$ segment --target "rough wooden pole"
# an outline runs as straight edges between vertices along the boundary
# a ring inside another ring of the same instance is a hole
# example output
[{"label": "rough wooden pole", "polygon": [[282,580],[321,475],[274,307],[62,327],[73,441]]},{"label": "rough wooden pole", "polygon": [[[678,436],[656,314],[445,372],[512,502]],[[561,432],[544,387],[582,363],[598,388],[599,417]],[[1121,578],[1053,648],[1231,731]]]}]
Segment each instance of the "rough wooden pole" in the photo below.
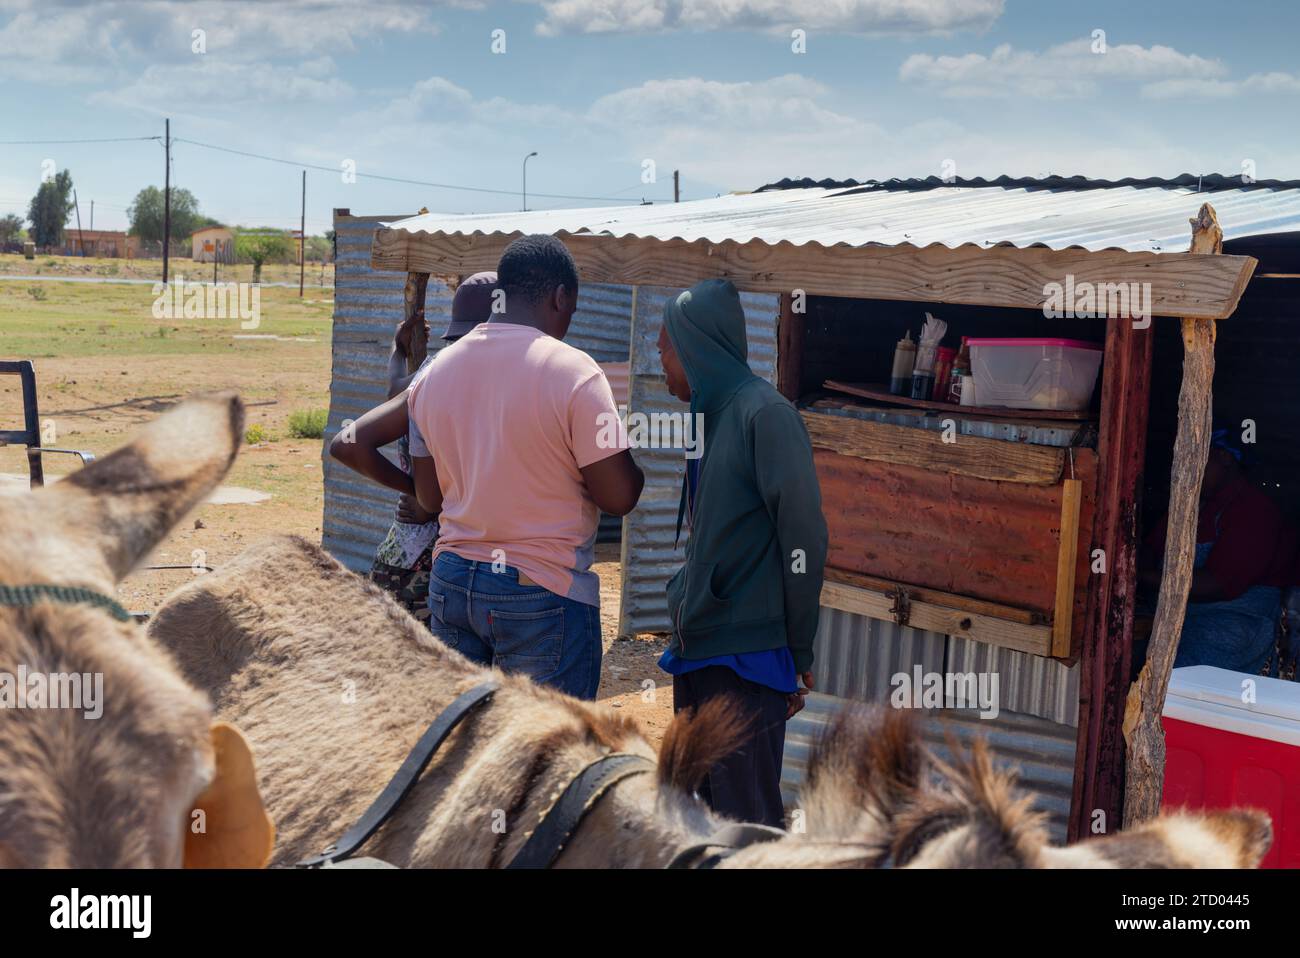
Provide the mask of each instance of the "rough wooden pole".
[{"label": "rough wooden pole", "polygon": [[[1162,713],[1186,609],[1192,577],[1197,534],[1200,489],[1209,450],[1212,415],[1212,385],[1214,366],[1215,320],[1182,318],[1184,359],[1173,460],[1164,565],[1157,608],[1145,665],[1127,695],[1123,729],[1127,750],[1124,814],[1125,828],[1154,817],[1160,810],[1165,763],[1165,746]],[[1222,232],[1213,209],[1207,202],[1193,221],[1192,253],[1219,254],[1222,249]]]},{"label": "rough wooden pole", "polygon": [[411,326],[410,346],[406,357],[407,373],[414,373],[423,362],[427,355],[428,333],[423,316],[426,292],[429,279],[429,273],[409,272],[404,289],[404,304],[403,323]]}]

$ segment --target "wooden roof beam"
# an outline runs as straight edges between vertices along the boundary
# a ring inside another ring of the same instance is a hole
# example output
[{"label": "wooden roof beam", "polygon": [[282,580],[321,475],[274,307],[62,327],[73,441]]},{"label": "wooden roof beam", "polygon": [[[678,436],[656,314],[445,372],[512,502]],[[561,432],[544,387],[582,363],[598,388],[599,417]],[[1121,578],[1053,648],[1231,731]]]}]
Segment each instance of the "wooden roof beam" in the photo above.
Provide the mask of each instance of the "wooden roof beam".
[{"label": "wooden roof beam", "polygon": [[[706,278],[727,278],[744,291],[786,293],[798,288],[813,295],[1043,309],[1051,283],[1064,285],[1069,275],[1077,288],[1084,284],[1149,284],[1151,315],[1209,319],[1225,318],[1233,312],[1258,262],[1247,256],[1200,257],[1192,253],[1148,253],[1001,247],[862,247],[694,241],[605,236],[557,233],[573,253],[585,282],[686,287]],[[377,269],[454,276],[495,269],[503,249],[518,235],[411,234],[395,228],[377,229],[372,249],[372,266]]]}]

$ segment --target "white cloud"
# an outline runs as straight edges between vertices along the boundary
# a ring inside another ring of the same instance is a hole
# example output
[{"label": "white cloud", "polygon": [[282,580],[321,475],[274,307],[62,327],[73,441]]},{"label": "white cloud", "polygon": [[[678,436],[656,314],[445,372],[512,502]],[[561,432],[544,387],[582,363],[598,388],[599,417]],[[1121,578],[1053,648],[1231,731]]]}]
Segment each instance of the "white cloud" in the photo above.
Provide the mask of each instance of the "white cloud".
[{"label": "white cloud", "polygon": [[1272,72],[1251,75],[1242,80],[1231,80],[1188,78],[1165,80],[1143,86],[1143,96],[1153,99],[1193,98],[1227,98],[1247,94],[1270,95],[1300,94],[1300,76],[1283,72]]},{"label": "white cloud", "polygon": [[[362,6],[351,0],[280,0],[276,3],[148,0],[113,0],[95,4],[61,3],[48,0],[5,0],[0,5],[0,74],[50,82],[109,82],[129,76],[128,67],[140,63],[192,63],[206,55],[247,62],[309,58],[355,51],[357,40],[392,33],[435,34],[438,29],[430,7],[438,4],[411,0],[379,0]],[[206,54],[193,52],[195,30],[203,30]]]},{"label": "white cloud", "polygon": [[676,30],[788,30],[794,28],[861,34],[922,34],[986,29],[1002,15],[1005,0],[780,0],[539,0],[546,14],[537,29],[543,35],[662,32]]},{"label": "white cloud", "polygon": [[278,66],[266,63],[245,63],[205,57],[185,65],[167,64],[147,67],[136,79],[116,89],[92,93],[88,98],[90,103],[136,109],[157,114],[203,116],[209,119],[242,116],[251,105],[283,107],[288,111],[303,103],[335,102],[351,96],[354,91],[348,83],[331,75],[334,65],[326,57],[304,65]]},{"label": "white cloud", "polygon": [[1162,82],[1169,79],[1202,81],[1223,76],[1227,71],[1221,62],[1159,45],[1148,47],[1129,44],[1105,46],[1105,52],[1094,52],[1093,40],[1085,38],[1053,46],[1045,51],[1017,51],[1008,44],[999,45],[988,55],[972,53],[960,56],[913,54],[900,66],[899,80],[915,83],[947,97],[962,98],[1020,96],[1038,98],[1062,98],[1090,96],[1098,90],[1100,82],[1115,80]]}]

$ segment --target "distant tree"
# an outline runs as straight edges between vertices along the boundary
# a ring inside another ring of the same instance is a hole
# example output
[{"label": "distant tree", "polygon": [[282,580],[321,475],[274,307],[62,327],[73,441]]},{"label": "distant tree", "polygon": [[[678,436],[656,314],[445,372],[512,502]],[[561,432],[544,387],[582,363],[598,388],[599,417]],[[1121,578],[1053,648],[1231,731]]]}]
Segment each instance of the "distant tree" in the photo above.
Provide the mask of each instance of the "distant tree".
[{"label": "distant tree", "polygon": [[73,186],[70,172],[65,169],[41,184],[29,206],[28,219],[31,225],[30,237],[37,246],[59,246],[63,241],[64,227],[73,208],[72,190]]},{"label": "distant tree", "polygon": [[16,215],[10,214],[0,219],[0,244],[16,242],[21,239],[23,224],[23,219]]},{"label": "distant tree", "polygon": [[253,282],[258,284],[261,280],[262,267],[265,262],[284,259],[290,255],[292,248],[289,235],[283,231],[263,230],[240,230],[235,233],[235,251],[238,258],[245,259],[253,264]]},{"label": "distant tree", "polygon": [[[129,232],[146,242],[161,242],[164,228],[164,192],[157,187],[151,185],[141,190],[128,208]],[[200,213],[198,201],[189,190],[172,187],[171,194],[170,239],[185,239],[209,220]]]},{"label": "distant tree", "polygon": [[326,236],[308,236],[306,243],[307,260],[319,262],[328,261],[332,253],[333,246],[331,238]]}]

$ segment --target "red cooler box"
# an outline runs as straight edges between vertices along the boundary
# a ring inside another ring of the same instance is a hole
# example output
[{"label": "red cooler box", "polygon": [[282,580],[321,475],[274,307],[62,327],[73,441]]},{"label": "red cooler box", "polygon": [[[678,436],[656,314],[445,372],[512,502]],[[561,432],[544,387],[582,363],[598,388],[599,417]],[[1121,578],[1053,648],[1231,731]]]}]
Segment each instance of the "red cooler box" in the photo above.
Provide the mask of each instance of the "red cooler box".
[{"label": "red cooler box", "polygon": [[[1274,842],[1261,867],[1300,868],[1300,684],[1204,666],[1174,669],[1163,714],[1167,751],[1163,799],[1164,807],[1213,808],[1252,807],[1266,810],[1273,819]],[[1254,682],[1253,701],[1244,701],[1243,682]]]}]

